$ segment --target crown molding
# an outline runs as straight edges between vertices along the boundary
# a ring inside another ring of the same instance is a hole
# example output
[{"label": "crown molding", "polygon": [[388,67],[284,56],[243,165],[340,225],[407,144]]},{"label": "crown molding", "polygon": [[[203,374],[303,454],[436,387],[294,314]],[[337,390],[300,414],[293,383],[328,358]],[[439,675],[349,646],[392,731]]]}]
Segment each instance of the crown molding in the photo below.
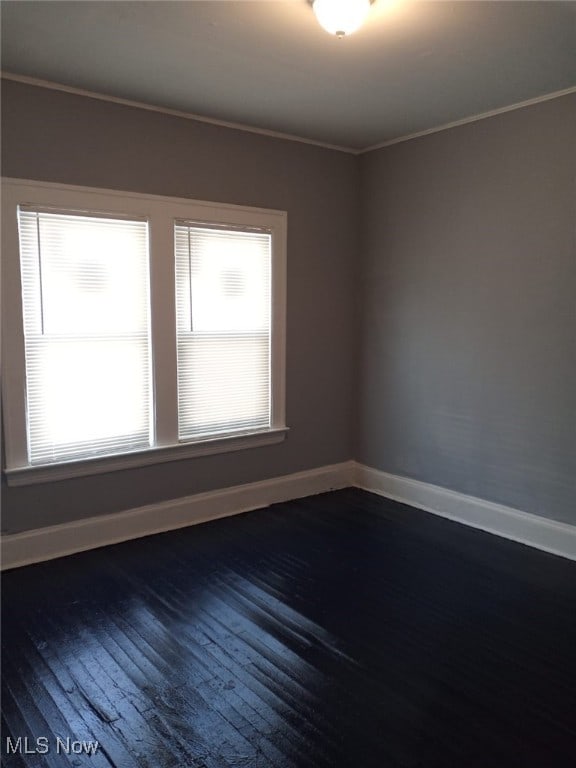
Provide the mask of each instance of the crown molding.
[{"label": "crown molding", "polygon": [[517,110],[571,94],[576,93],[576,86],[547,94],[507,106],[499,108],[441,125],[417,132],[394,138],[384,142],[378,143],[357,151],[356,154],[361,155],[390,146],[454,128],[460,126],[479,121],[509,112]]},{"label": "crown molding", "polygon": [[0,72],[0,77],[6,80],[63,92],[112,103],[204,123],[278,139],[296,142],[357,156],[362,155],[397,144],[496,116],[575,93],[576,86],[542,95],[534,98],[436,126],[431,128],[401,136],[363,148],[353,148],[327,143],[290,134],[204,116],[189,112],[176,110],[133,100],[108,95],[55,82],[8,72]]},{"label": "crown molding", "polygon": [[296,142],[354,155],[359,154],[360,150],[310,139],[286,133],[256,127],[244,124],[212,118],[188,112],[158,106],[147,103],[104,94],[55,82],[8,72],[0,72],[0,77],[5,80],[17,82],[24,84],[67,93],[125,106],[144,110],[241,131],[278,139]]}]

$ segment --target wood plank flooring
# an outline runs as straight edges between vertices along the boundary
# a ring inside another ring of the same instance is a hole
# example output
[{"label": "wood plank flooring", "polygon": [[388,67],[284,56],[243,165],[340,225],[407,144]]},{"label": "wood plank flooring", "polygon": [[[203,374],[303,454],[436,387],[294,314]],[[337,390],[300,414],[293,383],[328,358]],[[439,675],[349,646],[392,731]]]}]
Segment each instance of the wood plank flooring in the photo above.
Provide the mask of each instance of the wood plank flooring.
[{"label": "wood plank flooring", "polygon": [[[2,764],[9,768],[88,766],[95,768],[344,768],[498,768],[502,766],[572,768],[576,765],[576,564],[353,489],[347,489],[9,572],[3,578],[3,633]],[[98,748],[92,756],[81,750],[97,740]]]}]

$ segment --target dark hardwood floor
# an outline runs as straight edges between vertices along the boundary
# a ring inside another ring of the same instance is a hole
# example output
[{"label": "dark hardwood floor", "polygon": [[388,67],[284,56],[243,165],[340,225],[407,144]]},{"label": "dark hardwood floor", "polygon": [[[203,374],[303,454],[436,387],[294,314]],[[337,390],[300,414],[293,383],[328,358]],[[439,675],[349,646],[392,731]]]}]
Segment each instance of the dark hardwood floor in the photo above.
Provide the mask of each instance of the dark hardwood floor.
[{"label": "dark hardwood floor", "polygon": [[[573,768],[576,764],[576,564],[353,489],[347,489],[9,572],[3,576],[3,636],[2,763],[6,768],[80,766],[99,768],[227,768],[345,767],[498,768],[502,766]],[[92,740],[100,743],[92,757],[82,751]]]}]

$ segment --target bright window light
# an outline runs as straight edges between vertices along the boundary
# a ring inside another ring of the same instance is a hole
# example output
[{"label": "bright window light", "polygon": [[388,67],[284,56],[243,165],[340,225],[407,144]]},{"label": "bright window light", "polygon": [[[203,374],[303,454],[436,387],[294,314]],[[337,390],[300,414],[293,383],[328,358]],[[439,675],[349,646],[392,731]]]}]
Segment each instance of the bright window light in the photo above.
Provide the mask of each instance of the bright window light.
[{"label": "bright window light", "polygon": [[182,223],[175,227],[177,298],[178,399],[180,439],[189,439],[204,435],[269,427],[271,422],[271,374],[270,370],[271,316],[271,234],[260,231],[241,231],[224,228],[208,228]]},{"label": "bright window light", "polygon": [[146,222],[37,211],[20,208],[19,220],[26,365],[28,446],[30,463],[48,463],[145,448],[151,445],[151,392],[148,269],[148,230]]}]

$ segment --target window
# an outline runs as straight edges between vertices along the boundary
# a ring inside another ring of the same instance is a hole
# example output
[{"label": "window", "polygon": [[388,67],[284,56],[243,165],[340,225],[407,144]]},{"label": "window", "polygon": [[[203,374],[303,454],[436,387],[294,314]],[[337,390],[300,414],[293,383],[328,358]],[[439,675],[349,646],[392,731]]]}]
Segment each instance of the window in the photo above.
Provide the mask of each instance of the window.
[{"label": "window", "polygon": [[3,352],[6,371],[3,382],[7,473],[10,484],[23,484],[277,442],[284,438],[285,213],[160,197],[10,180],[3,183]]},{"label": "window", "polygon": [[203,435],[238,430],[265,428],[270,426],[270,293],[271,235],[266,231],[213,228],[181,222],[175,228],[176,254],[178,392],[179,439],[188,439]]},{"label": "window", "polygon": [[19,211],[20,252],[27,389],[28,454],[31,465],[150,447],[151,442],[151,400],[147,224],[143,222],[44,212],[21,207]]}]

